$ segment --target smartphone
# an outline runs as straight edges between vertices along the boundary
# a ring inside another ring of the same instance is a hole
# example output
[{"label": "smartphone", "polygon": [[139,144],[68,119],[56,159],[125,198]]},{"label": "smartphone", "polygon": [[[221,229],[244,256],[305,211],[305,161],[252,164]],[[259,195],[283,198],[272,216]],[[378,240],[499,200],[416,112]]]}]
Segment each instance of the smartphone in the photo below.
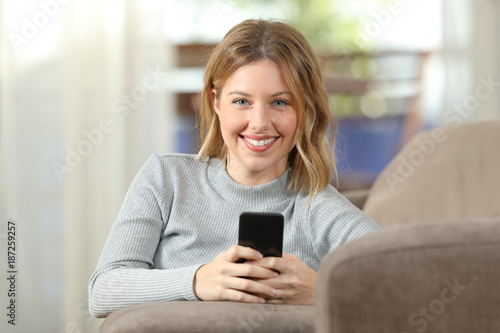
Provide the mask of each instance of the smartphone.
[{"label": "smartphone", "polygon": [[[284,219],[283,215],[278,213],[263,213],[245,212],[240,215],[239,226],[239,236],[238,245],[250,247],[260,252],[264,257],[269,256],[282,257]],[[244,262],[244,259],[240,259],[236,262]]]}]

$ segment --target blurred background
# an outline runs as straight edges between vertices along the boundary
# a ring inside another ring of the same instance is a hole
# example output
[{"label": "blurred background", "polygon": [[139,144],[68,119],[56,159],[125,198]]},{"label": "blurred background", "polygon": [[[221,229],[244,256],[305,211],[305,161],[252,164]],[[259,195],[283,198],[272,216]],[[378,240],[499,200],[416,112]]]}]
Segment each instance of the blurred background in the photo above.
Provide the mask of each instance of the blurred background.
[{"label": "blurred background", "polygon": [[[420,131],[447,124],[500,117],[500,4],[498,0],[282,0],[275,1],[211,0],[74,0],[0,0],[0,248],[2,323],[2,332],[96,332],[101,321],[92,318],[87,312],[87,283],[96,266],[100,253],[130,182],[150,154],[168,152],[196,153],[199,141],[196,120],[204,66],[211,47],[219,42],[231,27],[247,18],[273,18],[289,22],[301,31],[313,46],[322,64],[331,104],[340,121],[336,147],[341,191],[370,187],[377,175],[409,138]],[[8,287],[7,282],[7,226],[10,220],[16,224],[16,326],[7,324]]]}]

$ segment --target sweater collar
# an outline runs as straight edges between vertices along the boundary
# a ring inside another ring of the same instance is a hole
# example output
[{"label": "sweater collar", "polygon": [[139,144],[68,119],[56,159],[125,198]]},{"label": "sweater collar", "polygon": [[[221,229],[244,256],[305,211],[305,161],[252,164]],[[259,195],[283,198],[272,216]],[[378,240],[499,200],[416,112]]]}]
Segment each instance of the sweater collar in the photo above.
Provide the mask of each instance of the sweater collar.
[{"label": "sweater collar", "polygon": [[214,158],[210,160],[208,168],[208,178],[210,183],[214,189],[220,196],[226,200],[239,205],[249,207],[255,207],[255,209],[261,209],[268,206],[274,206],[290,198],[292,192],[287,190],[289,173],[288,169],[279,177],[268,183],[255,186],[251,186],[243,185],[233,180],[227,172],[224,162]]}]

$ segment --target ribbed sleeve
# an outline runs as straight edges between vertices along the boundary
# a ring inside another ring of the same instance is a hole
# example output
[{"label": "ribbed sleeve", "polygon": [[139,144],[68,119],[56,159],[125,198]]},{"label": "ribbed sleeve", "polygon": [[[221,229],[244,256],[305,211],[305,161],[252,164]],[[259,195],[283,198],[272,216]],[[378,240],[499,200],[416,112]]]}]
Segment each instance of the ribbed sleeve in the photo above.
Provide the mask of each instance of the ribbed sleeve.
[{"label": "ribbed sleeve", "polygon": [[308,212],[309,228],[312,245],[319,260],[340,245],[368,233],[381,229],[374,221],[352,204],[334,188],[330,186],[316,196]]},{"label": "ribbed sleeve", "polygon": [[218,254],[237,244],[238,224],[239,215],[245,211],[282,213],[285,217],[284,252],[295,254],[316,271],[322,258],[340,244],[379,228],[370,218],[353,206],[331,186],[316,196],[311,205],[307,205],[307,196],[287,192],[289,171],[270,183],[252,187],[236,183],[228,175],[220,160],[203,161],[196,160],[194,155],[168,154],[152,156],[141,169],[130,186],[119,214],[110,232],[95,272],[89,280],[89,310],[93,316],[102,317],[117,309],[134,304],[158,301],[197,300],[193,290],[193,279],[200,266],[209,262]]},{"label": "ribbed sleeve", "polygon": [[192,286],[193,277],[200,264],[170,270],[154,269],[154,257],[159,244],[162,233],[166,226],[168,207],[166,206],[173,194],[172,188],[167,185],[163,166],[158,156],[152,156],[135,178],[127,194],[118,217],[111,230],[96,271],[90,279],[89,288],[89,306],[91,314],[98,317],[104,316],[117,309],[127,305],[148,302],[167,300],[196,300]]}]

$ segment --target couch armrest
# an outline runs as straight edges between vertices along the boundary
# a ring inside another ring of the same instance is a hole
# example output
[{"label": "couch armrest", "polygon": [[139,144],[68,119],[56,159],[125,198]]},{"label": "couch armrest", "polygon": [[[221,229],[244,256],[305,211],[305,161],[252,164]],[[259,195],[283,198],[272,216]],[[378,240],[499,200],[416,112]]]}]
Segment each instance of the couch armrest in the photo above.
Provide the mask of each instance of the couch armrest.
[{"label": "couch armrest", "polygon": [[369,189],[361,189],[359,190],[353,190],[342,192],[340,193],[343,195],[354,205],[358,208],[362,210],[365,203],[368,197]]},{"label": "couch armrest", "polygon": [[166,333],[170,332],[209,333],[232,332],[248,332],[271,333],[277,332],[304,333],[314,333],[314,307],[303,305],[284,305],[239,303],[235,302],[183,301],[172,301],[140,304],[127,307],[111,313],[104,321],[99,329],[99,333]]},{"label": "couch armrest", "polygon": [[498,299],[500,292],[500,219],[475,221],[458,221],[446,223],[418,224],[397,226],[366,235],[341,246],[324,258],[319,271],[316,289],[316,332],[392,332],[399,333],[422,332],[450,332],[459,333],[500,331],[500,303]]}]

